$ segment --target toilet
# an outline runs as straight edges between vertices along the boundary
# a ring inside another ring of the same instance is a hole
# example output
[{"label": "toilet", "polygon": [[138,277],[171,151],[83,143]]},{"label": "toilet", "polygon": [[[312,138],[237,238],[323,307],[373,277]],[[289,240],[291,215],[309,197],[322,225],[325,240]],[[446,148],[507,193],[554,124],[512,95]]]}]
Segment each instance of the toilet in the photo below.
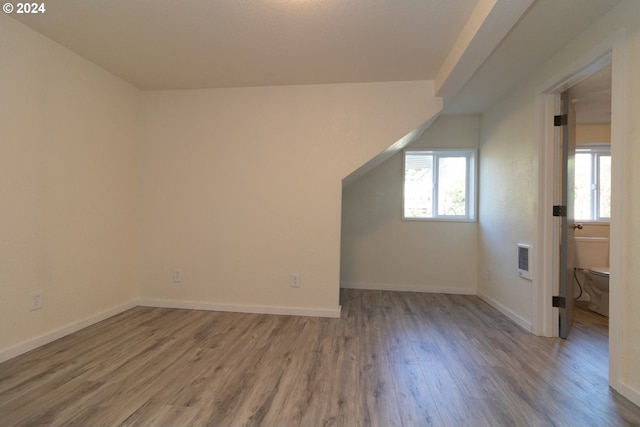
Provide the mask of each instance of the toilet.
[{"label": "toilet", "polygon": [[588,309],[605,316],[609,316],[609,239],[602,237],[575,237],[575,257],[573,265],[576,269],[577,274],[576,279],[581,277],[576,285],[582,285],[584,290],[584,295],[579,299],[588,303]]},{"label": "toilet", "polygon": [[609,317],[609,267],[592,267],[585,271],[584,272],[585,279],[584,288],[585,292],[589,295],[590,301],[588,307],[591,310],[605,316]]}]

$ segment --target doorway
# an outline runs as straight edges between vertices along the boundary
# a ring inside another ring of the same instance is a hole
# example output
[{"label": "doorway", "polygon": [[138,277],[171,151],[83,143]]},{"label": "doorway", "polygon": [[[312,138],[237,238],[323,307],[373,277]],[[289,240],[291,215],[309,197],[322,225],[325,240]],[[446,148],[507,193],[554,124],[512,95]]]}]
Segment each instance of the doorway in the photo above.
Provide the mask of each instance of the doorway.
[{"label": "doorway", "polygon": [[578,308],[590,310],[607,317],[609,313],[608,275],[609,271],[609,248],[611,209],[611,153],[610,149],[611,135],[611,65],[607,64],[560,94],[562,114],[556,124],[562,128],[562,134],[557,155],[560,159],[560,203],[564,208],[560,220],[559,297],[559,334],[561,338],[568,338],[572,326],[574,311]]},{"label": "doorway", "polygon": [[608,66],[612,66],[611,131],[611,151],[614,162],[611,175],[612,194],[610,252],[611,289],[610,296],[609,339],[609,383],[614,389],[623,388],[619,380],[618,369],[622,362],[622,339],[624,286],[616,284],[623,272],[623,260],[627,237],[621,226],[626,223],[625,202],[622,196],[625,191],[622,168],[618,166],[624,157],[624,114],[625,110],[624,79],[625,62],[624,39],[622,34],[616,34],[596,46],[579,60],[560,70],[556,75],[541,86],[537,96],[538,150],[538,194],[536,251],[534,264],[538,274],[534,286],[532,333],[543,336],[558,336],[558,309],[551,306],[552,298],[558,290],[559,252],[558,238],[560,229],[551,213],[558,196],[558,172],[559,168],[556,143],[558,131],[554,128],[552,117],[559,112],[559,93],[573,86],[598,71]]},{"label": "doorway", "polygon": [[[574,211],[575,222],[573,228],[573,251],[575,255],[572,263],[571,280],[570,286],[574,289],[574,300],[577,306],[583,309],[590,310],[606,318],[598,324],[608,323],[609,310],[609,293],[600,292],[603,286],[609,279],[604,277],[608,273],[610,256],[609,252],[611,209],[611,88],[611,65],[607,65],[572,87],[568,91],[576,119],[576,149],[574,159]],[[597,317],[584,316],[588,319]]]}]

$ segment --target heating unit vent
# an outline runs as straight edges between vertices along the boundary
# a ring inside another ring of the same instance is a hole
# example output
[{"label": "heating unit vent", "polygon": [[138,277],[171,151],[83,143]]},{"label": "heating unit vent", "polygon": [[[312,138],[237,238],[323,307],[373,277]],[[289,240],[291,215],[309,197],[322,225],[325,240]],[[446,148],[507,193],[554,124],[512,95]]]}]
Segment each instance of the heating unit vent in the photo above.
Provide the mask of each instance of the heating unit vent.
[{"label": "heating unit vent", "polygon": [[531,271],[531,256],[530,258],[531,250],[531,246],[527,244],[518,244],[518,275],[523,278],[530,280],[532,280]]}]

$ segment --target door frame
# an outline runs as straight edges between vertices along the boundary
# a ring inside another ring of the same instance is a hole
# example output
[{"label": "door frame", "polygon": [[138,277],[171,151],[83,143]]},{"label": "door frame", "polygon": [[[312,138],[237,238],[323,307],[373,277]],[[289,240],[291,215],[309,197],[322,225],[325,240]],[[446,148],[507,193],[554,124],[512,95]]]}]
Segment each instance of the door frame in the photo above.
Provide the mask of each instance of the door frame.
[{"label": "door frame", "polygon": [[553,126],[552,116],[558,114],[560,106],[559,94],[600,69],[610,64],[612,68],[612,119],[611,123],[612,187],[612,199],[617,201],[611,208],[610,239],[610,273],[609,364],[609,384],[616,389],[623,386],[618,380],[618,368],[621,364],[622,336],[625,290],[620,280],[623,272],[623,258],[627,240],[624,228],[626,220],[624,195],[626,191],[623,167],[625,144],[623,132],[626,112],[625,76],[624,31],[620,31],[598,45],[543,84],[536,96],[536,112],[538,180],[538,196],[535,264],[538,279],[534,282],[532,316],[532,331],[535,335],[558,337],[558,309],[551,306],[552,295],[557,295],[559,287],[559,251],[560,221],[552,216],[552,208],[559,198],[560,177],[559,170],[559,130]]}]

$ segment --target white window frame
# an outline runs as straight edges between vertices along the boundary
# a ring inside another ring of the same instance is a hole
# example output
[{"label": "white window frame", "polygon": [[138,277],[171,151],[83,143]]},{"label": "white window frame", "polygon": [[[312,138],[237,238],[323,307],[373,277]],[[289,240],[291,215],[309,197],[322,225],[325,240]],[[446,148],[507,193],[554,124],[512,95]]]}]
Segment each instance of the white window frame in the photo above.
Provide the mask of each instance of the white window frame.
[{"label": "white window frame", "polygon": [[593,222],[610,223],[610,217],[602,217],[600,214],[600,156],[611,156],[611,149],[610,144],[604,143],[591,143],[589,144],[581,144],[576,147],[576,154],[583,153],[591,154],[591,184],[592,188],[591,192],[590,203],[591,218],[587,219],[581,218],[576,218],[577,221],[595,223]]},{"label": "white window frame", "polygon": [[[477,149],[443,149],[413,148],[411,149],[405,149],[403,153],[403,178],[402,216],[403,220],[412,221],[443,221],[466,222],[475,222],[477,215],[477,157]],[[406,163],[407,155],[412,153],[423,153],[427,155],[433,155],[433,161],[432,172],[433,176],[432,211],[432,217],[409,217],[405,215],[405,183]],[[466,215],[438,215],[438,177],[439,159],[444,157],[463,157],[467,159],[466,166],[466,182],[465,207]]]}]

